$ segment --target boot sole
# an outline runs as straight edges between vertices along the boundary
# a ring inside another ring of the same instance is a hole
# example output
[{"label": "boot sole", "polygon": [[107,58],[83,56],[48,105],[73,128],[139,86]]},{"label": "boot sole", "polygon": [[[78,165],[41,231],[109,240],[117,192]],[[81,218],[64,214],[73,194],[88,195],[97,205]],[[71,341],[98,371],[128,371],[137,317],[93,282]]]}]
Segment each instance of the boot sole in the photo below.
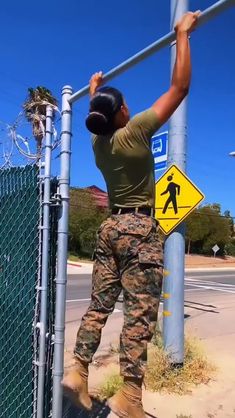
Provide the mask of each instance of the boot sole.
[{"label": "boot sole", "polygon": [[63,390],[64,394],[72,403],[74,405],[88,412],[90,412],[92,409],[92,405],[91,408],[88,408],[80,402],[78,396],[78,392],[75,392],[73,389],[66,386],[63,386]]}]

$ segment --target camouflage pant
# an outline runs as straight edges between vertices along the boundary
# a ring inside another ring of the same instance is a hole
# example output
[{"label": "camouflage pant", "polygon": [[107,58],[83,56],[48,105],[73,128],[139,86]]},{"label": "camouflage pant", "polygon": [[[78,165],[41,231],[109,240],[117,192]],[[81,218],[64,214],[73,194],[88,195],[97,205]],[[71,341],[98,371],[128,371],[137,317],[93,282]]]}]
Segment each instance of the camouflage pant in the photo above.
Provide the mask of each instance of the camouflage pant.
[{"label": "camouflage pant", "polygon": [[85,361],[90,362],[99,345],[101,337],[101,332],[109,315],[113,312],[114,306],[122,289],[123,291],[124,324],[120,340],[120,358],[121,374],[124,376],[143,377],[147,358],[147,344],[151,339],[155,328],[162,285],[162,245],[159,240],[156,221],[149,216],[131,213],[113,216],[105,220],[98,231],[93,272],[93,278],[91,302],[87,312],[84,316],[78,332],[74,354]]}]

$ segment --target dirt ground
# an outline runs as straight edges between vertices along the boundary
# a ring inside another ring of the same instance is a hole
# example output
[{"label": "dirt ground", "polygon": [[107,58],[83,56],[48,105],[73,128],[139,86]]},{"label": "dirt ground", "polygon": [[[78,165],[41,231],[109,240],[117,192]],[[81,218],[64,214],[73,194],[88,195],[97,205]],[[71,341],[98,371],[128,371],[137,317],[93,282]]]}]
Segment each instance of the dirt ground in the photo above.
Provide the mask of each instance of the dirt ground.
[{"label": "dirt ground", "polygon": [[230,257],[230,256],[222,258],[223,257],[214,257],[195,255],[185,255],[185,267],[188,268],[218,267],[235,267],[235,257]]}]

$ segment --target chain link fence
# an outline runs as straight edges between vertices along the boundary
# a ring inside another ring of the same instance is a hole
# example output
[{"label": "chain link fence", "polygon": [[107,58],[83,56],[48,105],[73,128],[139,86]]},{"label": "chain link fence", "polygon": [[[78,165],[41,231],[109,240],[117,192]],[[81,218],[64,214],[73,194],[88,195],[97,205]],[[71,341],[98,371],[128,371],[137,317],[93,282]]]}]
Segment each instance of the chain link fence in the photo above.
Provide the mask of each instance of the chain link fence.
[{"label": "chain link fence", "polygon": [[[58,213],[60,207],[55,203],[51,205],[50,216],[50,230],[49,253],[48,287],[48,300],[47,304],[48,316],[47,333],[46,356],[45,384],[44,409],[44,418],[51,417],[52,409],[52,371],[54,356],[54,345],[53,341],[54,335],[55,313],[56,293],[56,284],[55,280],[56,276],[56,268],[57,246]],[[58,190],[58,180],[54,178],[51,182],[51,197],[55,196]]]},{"label": "chain link fence", "polygon": [[[43,182],[39,174],[39,169],[37,165],[26,166],[0,170],[0,418],[32,418],[36,416],[37,408],[37,379],[38,339],[40,330],[37,326],[40,315],[40,285],[41,275],[42,219]],[[53,334],[55,303],[55,273],[57,242],[57,208],[52,206],[50,216],[50,246],[48,288],[48,316],[47,333],[45,387],[44,403],[45,409],[44,417],[49,418],[51,411],[52,375],[53,349]],[[53,195],[56,190],[58,182],[53,181],[51,189]]]}]

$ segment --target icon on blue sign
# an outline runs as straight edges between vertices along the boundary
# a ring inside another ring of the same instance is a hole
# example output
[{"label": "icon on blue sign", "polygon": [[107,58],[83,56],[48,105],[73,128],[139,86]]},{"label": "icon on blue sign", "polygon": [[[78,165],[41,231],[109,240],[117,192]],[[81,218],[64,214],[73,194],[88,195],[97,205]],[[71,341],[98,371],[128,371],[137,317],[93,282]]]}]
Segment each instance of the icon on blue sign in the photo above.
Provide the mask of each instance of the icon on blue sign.
[{"label": "icon on blue sign", "polygon": [[157,138],[158,137],[153,137],[152,140],[152,153],[154,154],[163,152],[162,151],[162,139],[161,137]]},{"label": "icon on blue sign", "polygon": [[152,151],[154,158],[155,167],[155,171],[161,170],[166,168],[167,164],[168,143],[168,132],[163,132],[159,134],[158,134],[153,137],[152,138]]}]

